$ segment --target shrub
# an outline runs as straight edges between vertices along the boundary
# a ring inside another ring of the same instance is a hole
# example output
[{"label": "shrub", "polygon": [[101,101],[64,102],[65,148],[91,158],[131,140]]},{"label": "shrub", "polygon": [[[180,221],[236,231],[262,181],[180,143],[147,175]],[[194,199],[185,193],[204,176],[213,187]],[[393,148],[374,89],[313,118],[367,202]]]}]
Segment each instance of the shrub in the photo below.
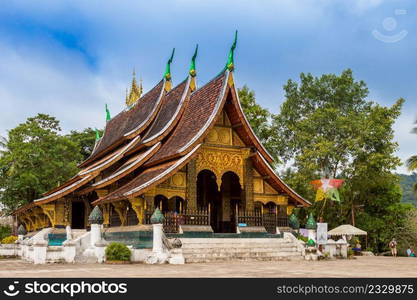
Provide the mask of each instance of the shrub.
[{"label": "shrub", "polygon": [[306,243],[307,243],[308,239],[309,238],[302,235],[299,235],[298,238],[300,240]]},{"label": "shrub", "polygon": [[6,237],[1,240],[1,243],[4,244],[12,244],[16,242],[18,238],[17,236],[11,236],[13,235]]},{"label": "shrub", "polygon": [[7,225],[0,225],[0,241],[4,239],[6,237],[10,236],[11,234],[11,227]]},{"label": "shrub", "polygon": [[106,257],[107,260],[120,261],[129,261],[130,259],[131,253],[127,246],[121,243],[116,242],[112,242],[106,249],[105,251]]}]

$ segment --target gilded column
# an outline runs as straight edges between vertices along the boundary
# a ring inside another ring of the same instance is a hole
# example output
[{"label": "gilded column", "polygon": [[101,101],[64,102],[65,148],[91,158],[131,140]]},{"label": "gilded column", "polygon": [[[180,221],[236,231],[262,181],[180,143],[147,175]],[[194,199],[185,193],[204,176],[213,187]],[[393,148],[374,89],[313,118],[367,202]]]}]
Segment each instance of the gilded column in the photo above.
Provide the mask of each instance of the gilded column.
[{"label": "gilded column", "polygon": [[[105,203],[100,206],[103,216],[103,227],[110,227],[110,203]],[[104,197],[108,194],[108,190],[104,189],[100,189],[95,191],[99,199],[100,198]],[[89,216],[89,215],[90,214],[86,215]]]},{"label": "gilded column", "polygon": [[187,207],[189,209],[196,209],[197,207],[197,175],[196,160],[194,159],[187,164],[187,187],[186,185]]},{"label": "gilded column", "polygon": [[65,200],[61,199],[55,202],[55,222],[54,227],[57,228],[65,228],[66,225],[69,225],[65,219]]},{"label": "gilded column", "polygon": [[253,187],[253,166],[251,158],[246,158],[245,161],[245,202],[246,210],[251,211],[255,210],[254,209]]}]

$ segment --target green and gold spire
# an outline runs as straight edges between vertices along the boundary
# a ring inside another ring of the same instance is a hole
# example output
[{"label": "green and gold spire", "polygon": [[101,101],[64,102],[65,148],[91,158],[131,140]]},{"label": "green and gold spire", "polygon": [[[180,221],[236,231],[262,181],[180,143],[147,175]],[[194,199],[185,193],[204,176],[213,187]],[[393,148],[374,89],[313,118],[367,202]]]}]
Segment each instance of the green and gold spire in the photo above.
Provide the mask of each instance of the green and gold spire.
[{"label": "green and gold spire", "polygon": [[110,121],[111,117],[110,112],[108,108],[107,104],[105,104],[106,116],[106,121]]},{"label": "green and gold spire", "polygon": [[171,73],[170,66],[173,60],[174,55],[175,51],[175,48],[173,48],[171,56],[168,61],[166,65],[166,67],[164,75],[165,81],[166,79],[165,86],[165,90],[167,91],[171,90],[172,86],[171,77]]},{"label": "green and gold spire", "polygon": [[189,74],[191,77],[190,87],[191,91],[197,90],[196,89],[197,85],[196,84],[196,68],[195,61],[197,56],[198,50],[198,44],[197,44],[193,55],[191,60]]},{"label": "green and gold spire", "polygon": [[229,69],[227,70],[232,71],[234,70],[234,51],[236,47],[237,41],[237,35],[238,31],[236,29],[235,34],[234,41],[229,52],[228,59],[226,64],[225,69]]},{"label": "green and gold spire", "polygon": [[126,104],[127,106],[131,106],[136,103],[139,98],[141,97],[142,93],[142,81],[140,81],[140,85],[138,86],[136,79],[136,74],[134,69],[133,72],[133,76],[130,91],[128,96],[128,93],[126,89]]}]

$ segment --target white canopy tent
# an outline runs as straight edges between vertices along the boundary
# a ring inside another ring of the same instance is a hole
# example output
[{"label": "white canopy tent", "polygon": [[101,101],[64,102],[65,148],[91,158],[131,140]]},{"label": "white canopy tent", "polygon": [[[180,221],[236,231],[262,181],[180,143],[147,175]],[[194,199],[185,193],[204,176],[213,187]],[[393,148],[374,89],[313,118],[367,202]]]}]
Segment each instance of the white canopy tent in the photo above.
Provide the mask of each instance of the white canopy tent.
[{"label": "white canopy tent", "polygon": [[341,225],[329,231],[328,230],[328,235],[332,236],[341,235],[367,235],[367,232],[348,224],[344,224],[346,225]]},{"label": "white canopy tent", "polygon": [[329,231],[328,230],[328,235],[331,236],[343,236],[348,237],[348,239],[353,236],[361,236],[365,235],[366,237],[366,249],[368,244],[367,237],[367,232],[353,226],[349,224],[344,224],[346,225],[341,225]]}]

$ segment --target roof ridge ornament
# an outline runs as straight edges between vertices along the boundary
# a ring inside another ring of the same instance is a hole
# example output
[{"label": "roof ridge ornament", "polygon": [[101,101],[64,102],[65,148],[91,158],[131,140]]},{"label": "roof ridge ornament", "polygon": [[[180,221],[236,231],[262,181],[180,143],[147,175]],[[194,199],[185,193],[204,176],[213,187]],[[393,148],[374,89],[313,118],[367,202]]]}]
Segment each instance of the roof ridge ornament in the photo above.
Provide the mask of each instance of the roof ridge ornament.
[{"label": "roof ridge ornament", "polygon": [[191,60],[189,74],[191,76],[190,87],[191,91],[195,91],[197,88],[196,78],[195,78],[197,74],[196,72],[196,68],[195,61],[197,56],[198,50],[198,44],[196,44],[196,47],[193,55]]},{"label": "roof ridge ornament", "polygon": [[111,117],[109,109],[108,110],[108,106],[109,105],[105,104],[106,116],[106,122],[111,120]]},{"label": "roof ridge ornament", "polygon": [[97,128],[95,128],[95,141],[97,142],[100,138],[100,134]]},{"label": "roof ridge ornament", "polygon": [[236,30],[235,32],[234,41],[230,49],[227,62],[225,67],[225,71],[227,69],[232,72],[234,69],[234,51],[236,47],[237,41],[237,37],[238,31]]},{"label": "roof ridge ornament", "polygon": [[136,79],[136,73],[134,68],[133,71],[133,76],[130,91],[128,96],[126,90],[126,105],[129,107],[136,103],[141,96],[142,94],[142,83],[138,86]]},{"label": "roof ridge ornament", "polygon": [[166,81],[165,86],[165,90],[167,91],[171,90],[172,86],[171,79],[171,72],[170,67],[173,60],[173,59],[175,52],[175,48],[173,48],[171,55],[171,56],[168,61],[166,65],[165,73],[164,74],[164,78]]},{"label": "roof ridge ornament", "polygon": [[198,50],[198,44],[196,44],[196,47],[193,55],[191,60],[189,74],[191,75],[189,76],[195,77],[196,75],[196,70],[195,61],[197,56]]}]

